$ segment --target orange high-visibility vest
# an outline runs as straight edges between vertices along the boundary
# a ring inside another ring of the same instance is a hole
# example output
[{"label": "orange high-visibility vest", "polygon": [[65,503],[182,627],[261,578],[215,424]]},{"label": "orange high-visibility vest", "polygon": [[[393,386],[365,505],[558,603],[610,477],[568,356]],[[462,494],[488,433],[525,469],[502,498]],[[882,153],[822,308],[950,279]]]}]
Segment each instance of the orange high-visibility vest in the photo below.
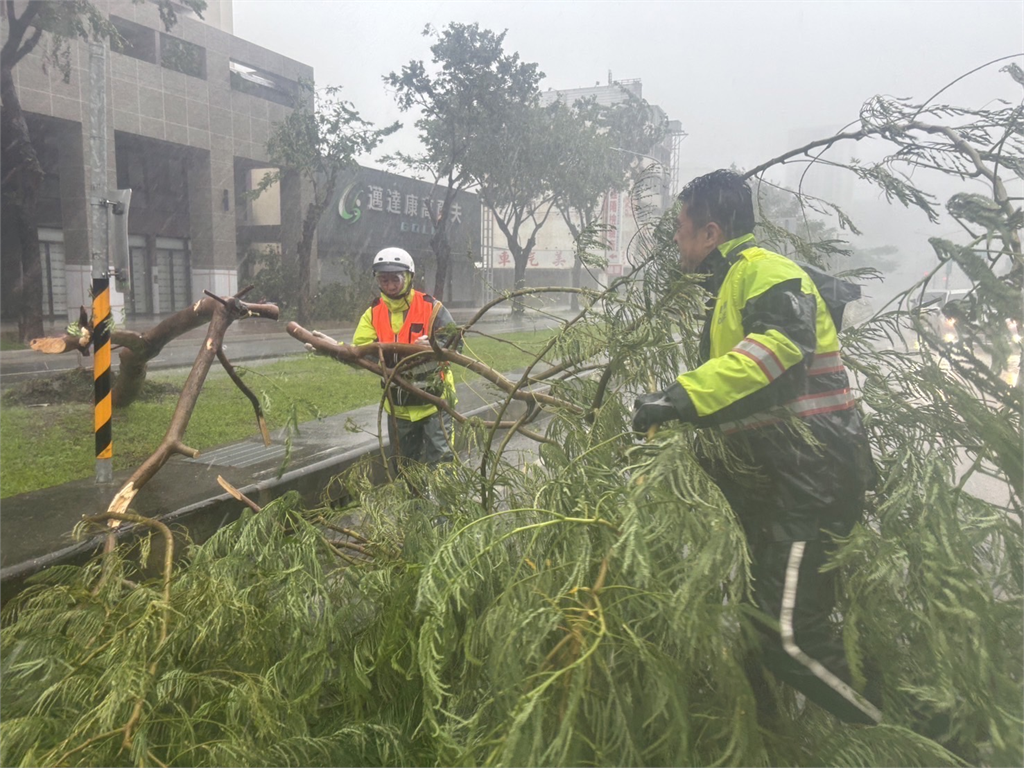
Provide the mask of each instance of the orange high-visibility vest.
[{"label": "orange high-visibility vest", "polygon": [[[382,299],[376,299],[372,306],[372,322],[377,339],[380,343],[416,343],[421,337],[429,336],[435,309],[441,306],[432,296],[412,289],[409,296],[409,305],[404,322],[397,335],[393,330],[390,309]],[[433,374],[438,371],[438,364],[432,361],[415,366],[405,374],[420,387]],[[422,399],[393,384],[390,394],[395,405],[409,405],[426,404]],[[385,354],[385,364],[389,367],[395,367],[398,362],[398,356],[394,354]],[[446,378],[447,372],[442,366],[440,373],[442,380]],[[434,387],[422,387],[431,391]]]},{"label": "orange high-visibility vest", "polygon": [[415,343],[421,336],[429,335],[431,315],[436,301],[432,296],[411,289],[409,304],[404,323],[397,335],[393,331],[390,311],[386,303],[380,298],[376,299],[372,306],[372,323],[379,342],[386,343]]}]

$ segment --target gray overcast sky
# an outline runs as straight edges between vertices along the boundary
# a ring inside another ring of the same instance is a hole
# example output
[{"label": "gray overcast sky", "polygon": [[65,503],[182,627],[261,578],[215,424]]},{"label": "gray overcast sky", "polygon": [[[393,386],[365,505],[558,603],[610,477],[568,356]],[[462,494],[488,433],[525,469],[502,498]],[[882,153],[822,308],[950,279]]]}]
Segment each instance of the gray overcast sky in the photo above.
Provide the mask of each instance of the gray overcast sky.
[{"label": "gray overcast sky", "polygon": [[[234,34],[314,66],[319,85],[337,84],[364,117],[380,125],[399,118],[407,125],[391,148],[416,149],[412,117],[399,113],[380,78],[414,58],[429,62],[431,40],[420,35],[426,23],[441,28],[451,21],[476,22],[495,31],[507,29],[506,50],[518,51],[525,60],[537,62],[546,75],[541,88],[574,88],[607,82],[609,69],[615,79],[642,79],[645,99],[660,106],[687,131],[683,164],[694,167],[751,166],[795,146],[796,137],[824,135],[856,118],[862,101],[877,93],[924,99],[957,76],[991,59],[1024,51],[1024,0],[825,2],[705,2],[676,0],[465,2],[422,0],[415,2],[344,2],[340,0],[234,0]],[[998,96],[1019,99],[997,68],[950,91],[948,98],[977,107]]]}]

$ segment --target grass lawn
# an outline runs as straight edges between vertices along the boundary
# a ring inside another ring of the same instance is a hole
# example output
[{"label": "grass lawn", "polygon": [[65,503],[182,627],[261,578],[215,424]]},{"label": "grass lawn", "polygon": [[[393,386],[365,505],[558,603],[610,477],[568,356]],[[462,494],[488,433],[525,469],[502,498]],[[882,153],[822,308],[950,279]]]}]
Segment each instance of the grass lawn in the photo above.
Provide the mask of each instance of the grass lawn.
[{"label": "grass lawn", "polygon": [[[0,498],[92,476],[95,470],[92,402],[69,402],[67,397],[45,407],[16,405],[6,398],[0,412]],[[262,365],[236,366],[249,387],[262,398],[269,429],[284,427],[294,413],[299,423],[352,410],[378,401],[381,391],[377,377],[328,360],[309,356]],[[164,374],[151,372],[147,378],[162,394],[143,399],[113,414],[114,470],[135,468],[157,448],[167,430],[186,373]],[[201,451],[259,434],[251,405],[215,363],[198,400],[185,435],[185,444]],[[532,356],[500,341],[470,337],[465,352],[501,371],[515,370],[530,362]],[[502,336],[525,349],[538,349],[554,333],[550,330]],[[457,383],[478,377],[456,366]]]}]

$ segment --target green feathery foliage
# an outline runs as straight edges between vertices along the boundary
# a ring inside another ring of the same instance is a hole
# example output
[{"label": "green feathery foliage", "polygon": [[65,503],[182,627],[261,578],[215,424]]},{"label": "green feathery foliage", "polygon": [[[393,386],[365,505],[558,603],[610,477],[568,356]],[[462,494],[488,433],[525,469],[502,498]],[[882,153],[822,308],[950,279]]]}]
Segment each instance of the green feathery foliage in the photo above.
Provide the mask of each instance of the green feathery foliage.
[{"label": "green feathery foliage", "polygon": [[3,637],[3,763],[53,765],[368,765],[404,762],[400,744],[391,726],[329,718],[332,696],[337,696],[335,651],[346,628],[337,620],[340,582],[323,565],[335,560],[321,534],[295,509],[295,497],[287,497],[221,531],[201,547],[163,583],[146,581],[145,553],[115,552],[106,564],[113,574],[96,590],[101,565],[53,568],[5,613]]}]

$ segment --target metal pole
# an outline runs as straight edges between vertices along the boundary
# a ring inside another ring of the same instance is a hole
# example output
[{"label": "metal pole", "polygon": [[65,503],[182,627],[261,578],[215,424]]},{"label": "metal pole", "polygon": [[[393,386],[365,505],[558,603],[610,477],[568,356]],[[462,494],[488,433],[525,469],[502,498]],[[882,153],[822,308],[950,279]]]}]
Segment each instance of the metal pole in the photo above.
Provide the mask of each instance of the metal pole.
[{"label": "metal pole", "polygon": [[92,314],[94,357],[94,423],[96,454],[96,483],[109,484],[113,482],[112,463],[112,449],[110,349],[110,332],[112,321],[110,305],[108,201],[106,197],[108,155],[107,146],[106,93],[106,45],[94,41],[90,46],[90,157],[91,177],[90,190],[91,222],[90,235],[92,274]]}]

